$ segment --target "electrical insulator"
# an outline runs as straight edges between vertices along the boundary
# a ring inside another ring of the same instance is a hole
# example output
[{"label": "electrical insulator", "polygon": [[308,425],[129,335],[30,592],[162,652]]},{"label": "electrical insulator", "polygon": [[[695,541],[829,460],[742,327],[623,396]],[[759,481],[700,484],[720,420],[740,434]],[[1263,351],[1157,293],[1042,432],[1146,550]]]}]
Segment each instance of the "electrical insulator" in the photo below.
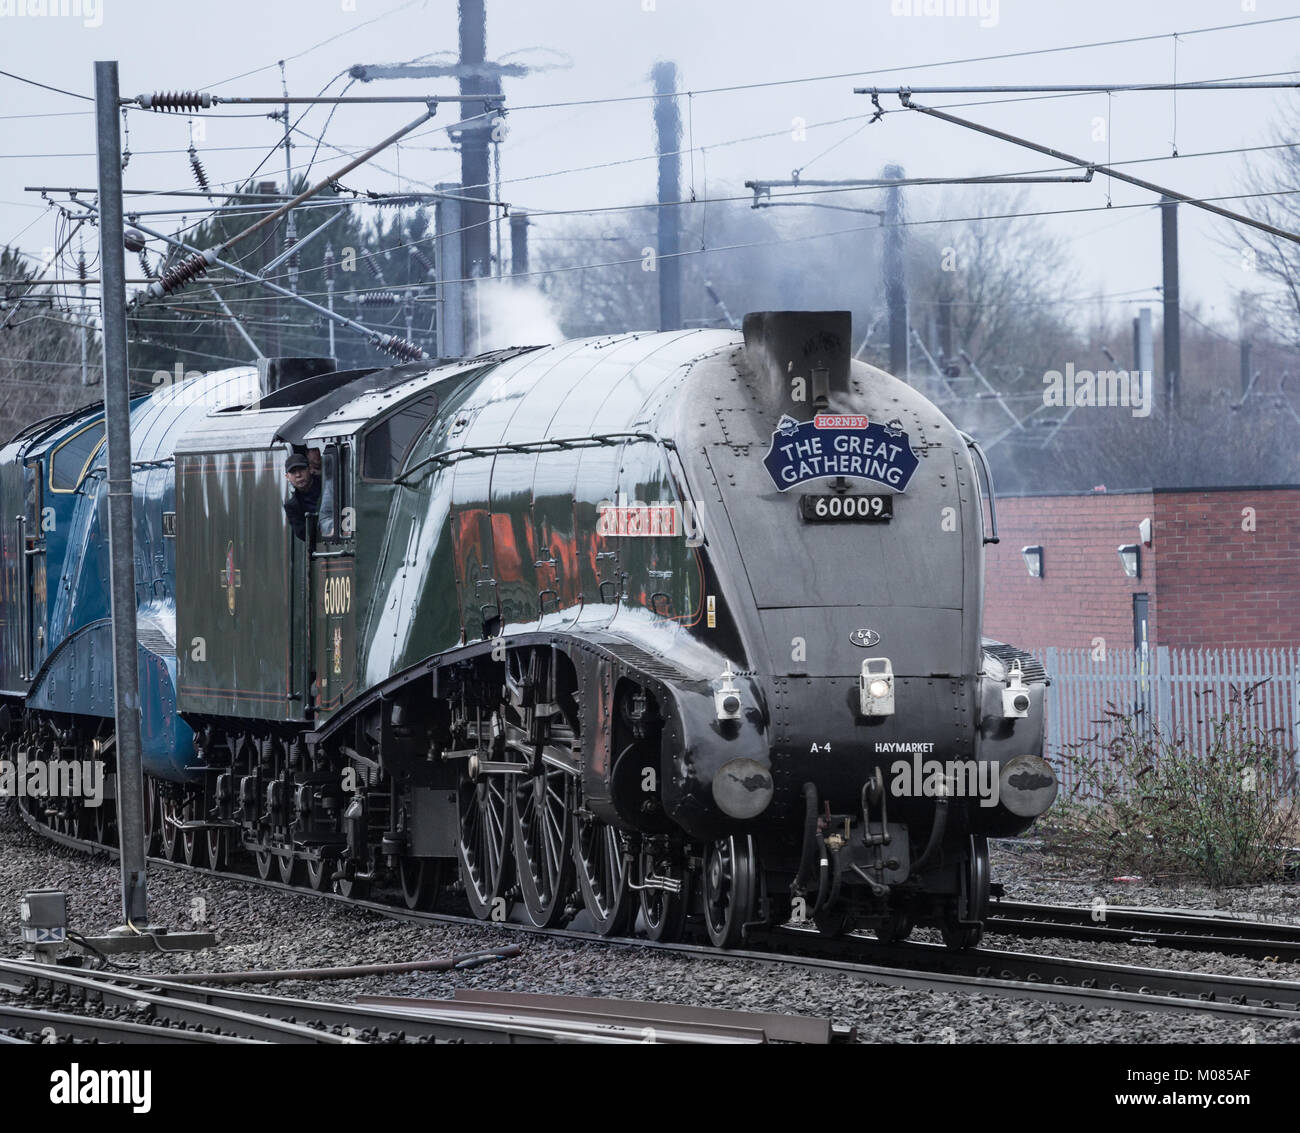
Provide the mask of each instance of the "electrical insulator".
[{"label": "electrical insulator", "polygon": [[149,293],[156,298],[169,294],[207,273],[215,257],[212,252],[192,254],[173,267],[164,272],[159,279],[150,285]]},{"label": "electrical insulator", "polygon": [[371,339],[372,344],[381,351],[397,358],[402,361],[419,361],[427,358],[426,353],[419,347],[414,344],[396,336],[388,335],[378,335]]},{"label": "electrical insulator", "polygon": [[335,262],[332,248],[332,244],[327,243],[324,251],[323,262],[324,276],[327,283],[333,284],[335,276]]},{"label": "electrical insulator", "polygon": [[429,258],[418,246],[412,245],[410,249],[411,258],[415,260],[424,270],[428,276],[433,276],[435,272],[434,264]]},{"label": "electrical insulator", "polygon": [[289,254],[286,263],[286,272],[290,289],[296,292],[300,261],[300,256],[296,246],[298,242],[298,236],[294,217],[291,212],[287,218],[284,243],[284,251]]},{"label": "electrical insulator", "polygon": [[154,278],[154,273],[149,261],[147,254],[142,248],[137,255],[145,278],[151,279]]},{"label": "electrical insulator", "polygon": [[366,263],[369,271],[376,281],[385,287],[387,282],[383,272],[382,267],[374,254],[366,258]]},{"label": "electrical insulator", "polygon": [[124,138],[124,146],[121,157],[121,168],[124,172],[129,163],[131,157],[129,133],[129,120],[126,107],[122,107],[122,126]]},{"label": "electrical insulator", "polygon": [[392,306],[397,304],[402,300],[397,293],[389,291],[377,291],[351,295],[352,301],[361,306],[370,307]]},{"label": "electrical insulator", "polygon": [[188,150],[189,161],[198,187],[206,194],[210,195],[211,191],[206,172],[192,142]]},{"label": "electrical insulator", "polygon": [[173,92],[155,92],[138,96],[137,101],[141,108],[158,112],[191,111],[210,108],[214,103],[213,96],[209,93],[194,91],[177,91]]},{"label": "electrical insulator", "polygon": [[77,271],[79,280],[84,284],[88,277],[88,274],[84,250],[80,250],[78,258]]}]

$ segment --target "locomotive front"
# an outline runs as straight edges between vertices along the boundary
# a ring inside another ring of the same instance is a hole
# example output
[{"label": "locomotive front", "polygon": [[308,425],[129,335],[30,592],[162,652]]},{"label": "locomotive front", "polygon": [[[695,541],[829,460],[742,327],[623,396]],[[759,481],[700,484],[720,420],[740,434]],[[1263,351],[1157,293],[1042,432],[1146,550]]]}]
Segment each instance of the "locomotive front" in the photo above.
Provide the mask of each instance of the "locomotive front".
[{"label": "locomotive front", "polygon": [[708,545],[709,580],[721,598],[710,597],[709,638],[733,662],[712,681],[713,702],[683,707],[664,734],[666,800],[675,819],[701,837],[716,838],[727,826],[752,838],[774,914],[792,886],[795,912],[834,932],[859,922],[895,938],[917,923],[937,924],[955,947],[978,941],[989,882],[986,837],[1020,832],[1053,802],[1057,781],[1042,756],[1044,672],[1031,655],[981,637],[984,544],[996,538],[992,499],[985,509],[986,464],[976,445],[915,389],[877,369],[851,360],[848,312],[766,312],[745,318],[745,348],[714,355],[692,373],[672,426]]}]

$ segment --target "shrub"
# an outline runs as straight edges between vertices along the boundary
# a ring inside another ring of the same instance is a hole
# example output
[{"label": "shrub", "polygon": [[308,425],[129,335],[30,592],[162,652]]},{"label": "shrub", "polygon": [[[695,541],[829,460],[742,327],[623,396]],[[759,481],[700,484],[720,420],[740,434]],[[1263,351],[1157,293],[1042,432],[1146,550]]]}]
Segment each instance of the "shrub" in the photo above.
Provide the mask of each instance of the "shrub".
[{"label": "shrub", "polygon": [[1227,705],[1217,707],[1190,736],[1186,729],[1164,730],[1108,704],[1103,732],[1068,749],[1060,758],[1074,771],[1072,791],[1052,813],[1050,824],[1039,824],[1050,850],[1081,866],[1139,875],[1148,880],[1192,880],[1216,887],[1276,880],[1284,877],[1287,847],[1296,843],[1296,754],[1282,729],[1265,730],[1250,720],[1254,687],[1231,689]]}]

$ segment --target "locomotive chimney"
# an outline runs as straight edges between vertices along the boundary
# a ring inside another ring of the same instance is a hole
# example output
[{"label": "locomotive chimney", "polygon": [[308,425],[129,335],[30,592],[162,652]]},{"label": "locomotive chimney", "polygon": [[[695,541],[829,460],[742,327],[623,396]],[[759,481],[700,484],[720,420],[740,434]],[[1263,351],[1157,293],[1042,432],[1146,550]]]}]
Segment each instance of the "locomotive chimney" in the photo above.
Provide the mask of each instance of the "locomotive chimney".
[{"label": "locomotive chimney", "polygon": [[264,357],[257,359],[262,396],[269,395],[287,386],[304,379],[335,370],[336,366],[333,357]]},{"label": "locomotive chimney", "polygon": [[804,397],[811,408],[825,407],[830,393],[846,393],[851,355],[851,313],[847,311],[769,311],[747,313],[743,323],[744,342],[749,361],[759,375],[765,375],[774,399],[781,403],[789,399],[797,377],[804,379]]}]

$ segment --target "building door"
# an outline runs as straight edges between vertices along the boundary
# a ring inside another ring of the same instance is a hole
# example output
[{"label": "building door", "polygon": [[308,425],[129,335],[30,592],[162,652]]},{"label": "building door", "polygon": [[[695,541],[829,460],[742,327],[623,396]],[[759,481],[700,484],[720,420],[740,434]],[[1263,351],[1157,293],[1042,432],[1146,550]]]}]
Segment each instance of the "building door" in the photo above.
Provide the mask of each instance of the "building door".
[{"label": "building door", "polygon": [[1138,675],[1137,700],[1134,713],[1148,722],[1152,722],[1151,703],[1151,671],[1150,664],[1151,654],[1148,623],[1149,597],[1147,593],[1133,594],[1133,625],[1135,658]]},{"label": "building door", "polygon": [[1133,614],[1134,648],[1141,654],[1146,654],[1149,650],[1148,619],[1149,595],[1145,593],[1133,594]]}]

